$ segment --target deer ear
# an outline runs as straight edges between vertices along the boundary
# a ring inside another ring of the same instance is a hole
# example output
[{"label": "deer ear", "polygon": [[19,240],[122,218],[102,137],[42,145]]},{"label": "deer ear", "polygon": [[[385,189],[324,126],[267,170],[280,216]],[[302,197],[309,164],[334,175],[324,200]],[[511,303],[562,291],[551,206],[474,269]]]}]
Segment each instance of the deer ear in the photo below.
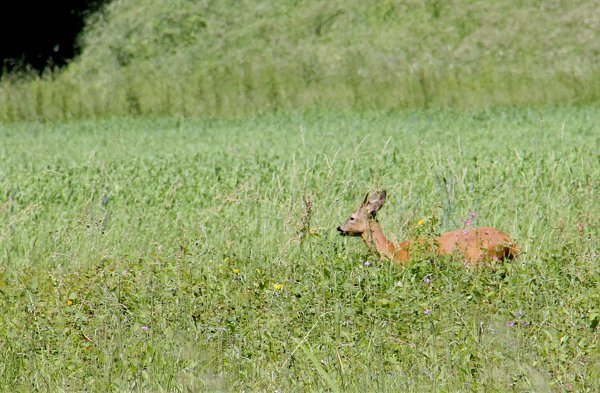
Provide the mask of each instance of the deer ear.
[{"label": "deer ear", "polygon": [[363,200],[362,205],[365,206],[368,204],[369,200],[370,193],[368,192],[367,192]]},{"label": "deer ear", "polygon": [[387,195],[385,190],[381,191],[376,191],[371,194],[366,205],[368,213],[374,216],[378,210],[384,205],[386,199],[386,195]]}]

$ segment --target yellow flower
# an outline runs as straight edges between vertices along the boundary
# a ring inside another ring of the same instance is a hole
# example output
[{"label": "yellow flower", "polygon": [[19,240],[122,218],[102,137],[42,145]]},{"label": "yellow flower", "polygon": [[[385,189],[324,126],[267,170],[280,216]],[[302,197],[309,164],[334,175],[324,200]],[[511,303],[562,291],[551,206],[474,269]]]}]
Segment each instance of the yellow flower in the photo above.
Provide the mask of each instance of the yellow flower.
[{"label": "yellow flower", "polygon": [[422,219],[418,221],[418,225],[420,225],[420,226],[425,224],[425,219]]},{"label": "yellow flower", "polygon": [[73,300],[72,299],[68,299],[67,304],[69,306],[73,304]]},{"label": "yellow flower", "polygon": [[240,269],[238,268],[234,268],[233,271],[233,273],[238,274],[240,273]]},{"label": "yellow flower", "polygon": [[280,290],[282,289],[284,285],[280,283],[277,283],[273,284],[273,286],[275,289]]}]

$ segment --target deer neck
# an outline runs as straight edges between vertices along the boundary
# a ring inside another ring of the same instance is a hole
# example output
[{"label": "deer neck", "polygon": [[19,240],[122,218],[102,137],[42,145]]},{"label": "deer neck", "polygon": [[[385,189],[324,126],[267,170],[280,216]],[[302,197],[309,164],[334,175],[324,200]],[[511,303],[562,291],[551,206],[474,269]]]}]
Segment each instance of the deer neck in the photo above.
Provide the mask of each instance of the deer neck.
[{"label": "deer neck", "polygon": [[394,255],[395,245],[390,241],[386,238],[380,225],[378,221],[370,218],[368,228],[364,233],[363,231],[362,237],[366,244],[368,248],[372,250],[376,250],[380,255],[394,259]]}]

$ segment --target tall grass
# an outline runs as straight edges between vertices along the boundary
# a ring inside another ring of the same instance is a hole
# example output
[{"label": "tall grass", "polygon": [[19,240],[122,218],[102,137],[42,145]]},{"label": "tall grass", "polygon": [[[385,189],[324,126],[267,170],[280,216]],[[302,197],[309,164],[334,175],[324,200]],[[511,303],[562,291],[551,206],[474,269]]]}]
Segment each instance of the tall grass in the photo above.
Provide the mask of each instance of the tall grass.
[{"label": "tall grass", "polygon": [[[227,119],[177,117],[0,125],[0,349],[0,385],[7,391],[55,390],[76,391],[243,391],[596,391],[600,377],[598,343],[599,221],[598,111],[595,107],[475,111],[363,112],[298,111]],[[416,260],[404,269],[369,254],[360,240],[339,238],[334,229],[353,210],[367,190],[386,187],[389,199],[379,216],[387,235],[398,240],[416,234],[422,218],[439,221],[436,231],[458,228],[471,209],[477,213],[477,225],[494,225],[516,237],[525,254],[496,270],[468,271],[453,259]]]},{"label": "tall grass", "polygon": [[113,1],[104,12],[91,21],[83,36],[84,52],[63,72],[28,78],[6,77],[0,84],[0,120],[39,119],[65,119],[94,116],[153,114],[179,114],[183,115],[243,113],[279,109],[322,107],[349,109],[447,107],[468,109],[504,105],[590,104],[598,102],[600,87],[600,12],[593,1],[516,2],[505,0],[489,2],[435,1],[388,2],[340,1],[274,2],[231,2],[151,1]]}]

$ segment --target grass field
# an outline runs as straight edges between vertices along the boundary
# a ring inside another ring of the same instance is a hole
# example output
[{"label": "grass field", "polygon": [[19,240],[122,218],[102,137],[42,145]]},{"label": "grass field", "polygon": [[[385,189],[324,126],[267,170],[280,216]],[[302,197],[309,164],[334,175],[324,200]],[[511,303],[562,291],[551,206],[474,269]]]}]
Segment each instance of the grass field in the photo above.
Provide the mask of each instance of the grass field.
[{"label": "grass field", "polygon": [[128,0],[109,2],[104,12],[91,18],[80,40],[83,47],[82,55],[60,72],[47,72],[40,76],[7,75],[0,80],[0,121],[31,120],[70,120],[89,117],[178,115],[187,116],[250,114],[261,111],[321,108],[370,110],[420,108],[457,108],[466,109],[518,105],[526,106],[567,104],[592,105],[600,101],[600,9],[595,0],[493,1],[430,0],[382,1],[372,2],[360,0],[246,1]]},{"label": "grass field", "polygon": [[[541,109],[504,109],[457,112],[446,110],[348,112],[292,111],[234,118],[201,118],[171,117],[49,123],[26,122],[0,125],[0,384],[5,391],[391,391],[480,391],[591,392],[600,390],[600,352],[597,327],[600,316],[599,253],[600,111],[595,107],[560,107]],[[365,192],[377,188],[387,188],[389,199],[379,216],[387,235],[396,239],[461,227],[470,210],[476,212],[476,225],[493,225],[511,234],[522,245],[523,256],[495,270],[468,271],[449,258],[415,260],[407,267],[399,267],[368,253],[361,240],[339,237],[334,230],[358,204]]]},{"label": "grass field", "polygon": [[[35,74],[1,74],[0,87],[0,390],[11,392],[49,391],[442,392],[600,392],[600,263],[600,71],[600,13],[595,1],[379,1],[240,1],[130,0],[109,2],[103,12],[90,18],[81,38],[83,53],[64,69]],[[370,254],[360,239],[340,237],[335,231],[370,189],[387,189],[389,199],[378,216],[388,237],[398,240],[462,227],[473,211],[476,225],[497,227],[515,237],[523,252],[516,261],[481,271],[464,269],[459,257],[417,257],[405,268]]]}]

